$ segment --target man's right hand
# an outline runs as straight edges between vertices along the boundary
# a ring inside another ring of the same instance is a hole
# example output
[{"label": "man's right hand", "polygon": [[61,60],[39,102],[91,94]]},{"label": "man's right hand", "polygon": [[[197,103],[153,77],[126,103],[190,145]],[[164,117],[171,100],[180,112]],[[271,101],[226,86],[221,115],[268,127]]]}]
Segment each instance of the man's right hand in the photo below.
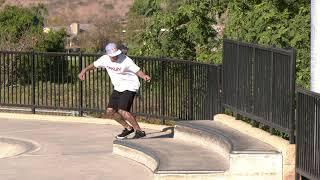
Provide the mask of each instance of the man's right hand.
[{"label": "man's right hand", "polygon": [[85,72],[81,71],[78,76],[80,80],[83,80],[81,81],[85,80]]},{"label": "man's right hand", "polygon": [[83,81],[84,79],[85,81],[85,76],[86,72],[87,72],[91,70],[95,69],[95,68],[93,63],[89,64],[86,68],[82,69],[82,70],[78,75],[79,79]]}]

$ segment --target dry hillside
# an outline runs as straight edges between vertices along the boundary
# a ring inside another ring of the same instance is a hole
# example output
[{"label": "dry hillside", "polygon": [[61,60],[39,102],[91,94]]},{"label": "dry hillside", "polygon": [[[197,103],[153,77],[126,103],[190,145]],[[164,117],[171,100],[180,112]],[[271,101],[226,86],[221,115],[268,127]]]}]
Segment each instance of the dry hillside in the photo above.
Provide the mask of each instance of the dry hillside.
[{"label": "dry hillside", "polygon": [[6,5],[32,6],[40,3],[45,5],[48,10],[47,25],[64,25],[69,24],[73,22],[86,23],[90,23],[94,24],[98,23],[109,22],[110,19],[124,19],[130,8],[134,0],[0,0],[0,6],[4,7]]}]

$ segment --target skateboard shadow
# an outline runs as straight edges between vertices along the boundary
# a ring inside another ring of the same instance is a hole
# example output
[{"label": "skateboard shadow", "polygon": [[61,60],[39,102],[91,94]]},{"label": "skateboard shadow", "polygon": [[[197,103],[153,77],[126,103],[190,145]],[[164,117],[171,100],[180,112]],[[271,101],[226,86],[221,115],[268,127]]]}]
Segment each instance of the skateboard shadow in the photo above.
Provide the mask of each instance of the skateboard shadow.
[{"label": "skateboard shadow", "polygon": [[[163,138],[173,138],[174,134],[174,127],[168,127],[166,128],[165,128],[161,131],[149,133],[145,133],[147,134],[147,137],[144,138],[148,139]],[[168,132],[169,133],[164,133],[164,132]],[[155,135],[158,134],[160,135]]]}]

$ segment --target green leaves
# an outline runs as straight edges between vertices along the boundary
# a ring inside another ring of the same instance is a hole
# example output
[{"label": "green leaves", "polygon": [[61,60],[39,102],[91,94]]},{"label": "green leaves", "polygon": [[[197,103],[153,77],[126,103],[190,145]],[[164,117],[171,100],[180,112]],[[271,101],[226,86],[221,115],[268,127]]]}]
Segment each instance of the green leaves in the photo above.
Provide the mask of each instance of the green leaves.
[{"label": "green leaves", "polygon": [[55,31],[51,31],[47,34],[43,34],[42,38],[40,39],[35,48],[36,51],[55,52],[59,52],[64,51],[64,41],[67,34],[65,30],[60,30],[60,31],[53,32]]},{"label": "green leaves", "polygon": [[[292,47],[297,50],[297,82],[299,86],[309,87],[310,74],[309,59],[310,49],[310,2],[303,0],[272,0],[268,1],[256,0],[233,0],[235,1],[221,0],[217,1],[207,0],[189,1],[191,0],[179,1],[184,3],[178,4],[176,9],[167,10],[162,9],[164,1],[168,4],[173,1],[163,0],[152,0],[161,7],[151,14],[144,14],[148,19],[146,24],[137,36],[133,36],[135,44],[136,50],[134,55],[181,58],[182,59],[190,59],[203,62],[209,62],[220,63],[222,59],[222,39],[223,33],[219,36],[214,27],[216,25],[221,25],[225,37],[249,42],[253,42],[285,48]],[[219,17],[227,13],[226,24],[224,20],[219,21]],[[139,1],[134,1],[142,4],[142,0]],[[151,2],[149,0],[144,3]]]},{"label": "green leaves", "polygon": [[30,8],[24,8],[12,6],[8,6],[0,11],[0,49],[3,50],[29,51],[31,50],[42,51],[64,51],[64,42],[66,35],[66,31],[50,32],[47,34],[43,33],[44,21],[44,17],[47,12],[44,6],[40,5],[39,6]]},{"label": "green leaves", "polygon": [[291,47],[297,50],[296,76],[298,86],[309,87],[310,71],[310,60],[309,56],[310,52],[310,10],[309,8],[310,4],[303,1],[295,1],[300,6],[294,5],[293,1],[289,0],[274,0],[266,2],[252,1],[247,1],[235,3],[229,3],[228,9],[229,15],[228,23],[226,25],[225,34],[227,37],[239,40],[240,39],[249,42],[256,42],[261,44],[272,45],[284,48]]},{"label": "green leaves", "polygon": [[157,0],[135,0],[134,5],[133,3],[132,11],[140,15],[148,16],[152,16],[155,13],[160,10],[160,2]]},{"label": "green leaves", "polygon": [[25,8],[20,8],[11,6],[7,6],[4,10],[0,11],[0,34],[8,34],[13,37],[14,37],[13,40],[16,41],[26,32],[30,32],[33,33],[42,31],[42,28],[44,19],[41,15],[39,9],[35,8],[33,10]]},{"label": "green leaves", "polygon": [[188,60],[196,60],[210,62],[214,62],[212,58],[213,53],[211,49],[219,45],[220,42],[216,39],[216,33],[212,26],[214,23],[214,19],[212,11],[213,7],[211,1],[207,0],[203,0],[199,1],[192,1],[179,6],[175,11],[159,11],[153,14],[148,20],[146,24],[146,27],[139,35],[134,37],[136,42],[138,38],[141,43],[139,47],[139,51],[136,51],[137,55],[178,58]]}]

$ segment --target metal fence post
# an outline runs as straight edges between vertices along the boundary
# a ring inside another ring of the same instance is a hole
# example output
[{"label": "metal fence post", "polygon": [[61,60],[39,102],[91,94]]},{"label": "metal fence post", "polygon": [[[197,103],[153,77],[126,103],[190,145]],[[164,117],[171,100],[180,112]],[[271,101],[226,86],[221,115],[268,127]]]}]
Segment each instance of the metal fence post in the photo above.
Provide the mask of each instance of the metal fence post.
[{"label": "metal fence post", "polygon": [[[83,116],[83,84],[82,80],[80,80],[79,85],[79,109],[78,107],[79,116]],[[78,59],[79,57],[79,74],[82,71],[83,65],[82,53],[80,50],[79,54]]]},{"label": "metal fence post", "polygon": [[[214,90],[214,78],[218,78],[213,75],[215,75],[213,72],[216,70],[218,71],[218,68],[214,69],[214,67],[209,66],[207,70],[207,82],[206,80],[208,91],[207,95],[208,97],[206,99],[205,104],[207,104],[206,109],[206,114],[205,119],[213,119],[213,116],[216,112],[217,105],[219,104],[219,96],[218,99],[214,99],[215,95],[216,95]],[[214,103],[214,100],[216,100],[218,101]],[[216,75],[218,75],[218,73],[216,74]],[[219,90],[219,87],[218,88]]]},{"label": "metal fence post", "polygon": [[217,66],[217,77],[218,85],[217,89],[218,93],[218,111],[216,112],[220,113],[223,113],[225,110],[223,106],[222,107],[223,95],[223,70],[222,65],[218,65],[220,66]]},{"label": "metal fence post", "polygon": [[212,82],[212,68],[209,66],[207,69],[207,80],[206,82],[208,91],[207,93],[207,97],[205,103],[206,104],[207,104],[205,112],[206,113],[205,115],[205,119],[211,119],[211,117],[213,113],[215,106],[214,108],[213,101],[213,95],[214,97],[213,89],[210,82]]},{"label": "metal fence post", "polygon": [[296,53],[295,49],[292,49],[291,54],[291,59],[290,66],[291,64],[290,70],[290,74],[291,80],[290,78],[291,92],[290,105],[291,109],[289,117],[289,138],[290,144],[294,144],[295,142],[295,133],[294,135],[295,127],[295,88],[296,84],[295,83],[296,77],[295,73],[296,65]]},{"label": "metal fence post", "polygon": [[254,94],[255,79],[256,77],[255,69],[257,68],[255,67],[256,61],[256,47],[253,47],[252,58],[250,62],[251,62],[250,65],[250,71],[251,69],[250,78],[251,76],[250,81],[251,82],[249,86],[250,88],[250,95],[251,99],[250,106],[251,104],[250,108],[250,112],[253,113],[255,112],[255,105],[254,101],[256,100]]},{"label": "metal fence post", "polygon": [[164,119],[165,115],[165,92],[164,94],[165,86],[164,74],[165,68],[165,61],[163,61],[165,60],[161,61],[161,98],[160,96],[161,102],[161,114],[162,124],[165,124],[165,117]]},{"label": "metal fence post", "polygon": [[31,80],[31,100],[32,106],[31,108],[32,114],[35,114],[35,55],[34,51],[32,51],[31,66],[31,77],[32,75]]},{"label": "metal fence post", "polygon": [[[239,66],[240,56],[239,58],[240,54],[240,44],[238,40],[237,44],[237,48],[236,61],[236,89],[235,93],[237,94],[235,94],[236,98],[235,96],[236,101],[235,105],[238,110],[239,108],[238,102],[239,100],[239,95],[238,97],[239,91]],[[240,114],[239,115],[237,111],[235,114],[235,116],[236,120],[240,120],[241,119]]]},{"label": "metal fence post", "polygon": [[[269,104],[270,102],[268,109],[269,107],[269,115],[268,113],[269,118],[268,120],[273,123],[273,106],[274,108],[273,101],[273,96],[274,80],[274,53],[272,49],[271,50],[271,63],[270,68],[271,66],[270,71],[270,99]],[[274,132],[273,128],[270,127],[269,131],[272,135]]]},{"label": "metal fence post", "polygon": [[194,65],[190,63],[189,66],[189,113],[188,120],[194,120],[194,114],[193,109],[194,111],[193,104],[194,106],[193,99],[193,95],[194,97],[193,90],[193,69],[192,65]]}]

